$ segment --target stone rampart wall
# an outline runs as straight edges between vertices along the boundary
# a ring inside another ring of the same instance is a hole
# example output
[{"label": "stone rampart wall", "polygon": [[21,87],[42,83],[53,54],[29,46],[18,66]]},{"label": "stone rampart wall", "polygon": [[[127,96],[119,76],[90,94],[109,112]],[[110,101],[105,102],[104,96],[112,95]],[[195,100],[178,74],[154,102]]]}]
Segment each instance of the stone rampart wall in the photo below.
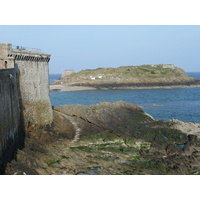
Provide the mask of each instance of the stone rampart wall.
[{"label": "stone rampart wall", "polygon": [[36,126],[40,128],[45,127],[50,128],[53,120],[53,114],[49,94],[49,80],[48,63],[50,59],[50,55],[39,52],[35,52],[22,49],[12,49],[12,44],[0,44],[0,174],[3,173],[3,167],[13,156],[17,148],[23,147],[25,132],[30,125]]},{"label": "stone rampart wall", "polygon": [[0,173],[2,169],[2,165],[4,164],[12,158],[15,151],[19,146],[20,141],[23,134],[22,126],[22,122],[20,110],[20,100],[19,96],[20,96],[18,84],[18,74],[16,70],[14,69],[1,69],[0,72]]}]

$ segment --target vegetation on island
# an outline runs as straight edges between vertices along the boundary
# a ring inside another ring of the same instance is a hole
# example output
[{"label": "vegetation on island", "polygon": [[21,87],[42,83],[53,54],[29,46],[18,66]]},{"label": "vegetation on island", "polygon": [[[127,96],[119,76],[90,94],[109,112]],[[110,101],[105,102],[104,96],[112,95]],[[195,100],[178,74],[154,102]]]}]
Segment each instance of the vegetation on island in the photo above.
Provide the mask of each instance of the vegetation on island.
[{"label": "vegetation on island", "polygon": [[170,64],[166,65],[160,64],[158,65],[152,65],[130,66],[121,66],[117,68],[108,68],[86,69],[81,71],[77,73],[73,73],[55,81],[52,85],[58,85],[60,84],[68,86],[89,86],[99,88],[104,88],[127,87],[136,87],[159,86],[163,86],[182,85],[199,84],[198,80],[188,77],[184,70],[180,68],[178,68]]}]

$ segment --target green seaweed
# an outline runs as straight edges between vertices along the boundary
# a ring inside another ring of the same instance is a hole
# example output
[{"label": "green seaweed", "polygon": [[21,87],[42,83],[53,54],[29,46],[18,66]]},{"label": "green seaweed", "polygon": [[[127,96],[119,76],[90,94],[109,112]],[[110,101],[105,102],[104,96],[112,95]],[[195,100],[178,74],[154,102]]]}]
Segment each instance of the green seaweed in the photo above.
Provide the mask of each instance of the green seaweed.
[{"label": "green seaweed", "polygon": [[75,149],[87,152],[92,152],[92,148],[87,146],[77,146],[73,147],[70,147],[71,150],[75,150],[73,149],[77,150]]},{"label": "green seaweed", "polygon": [[47,161],[48,166],[52,166],[57,163],[60,164],[60,159],[55,159],[57,160],[52,160],[48,162]]},{"label": "green seaweed", "polygon": [[103,140],[104,139],[102,135],[94,134],[90,135],[89,135],[81,137],[80,141],[90,141]]}]

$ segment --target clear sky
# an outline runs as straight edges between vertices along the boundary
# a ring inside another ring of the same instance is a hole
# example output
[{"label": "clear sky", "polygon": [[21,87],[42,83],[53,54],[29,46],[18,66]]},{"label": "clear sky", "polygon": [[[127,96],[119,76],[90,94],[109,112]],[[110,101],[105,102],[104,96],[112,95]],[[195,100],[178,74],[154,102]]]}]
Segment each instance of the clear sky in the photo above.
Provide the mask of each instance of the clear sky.
[{"label": "clear sky", "polygon": [[10,43],[14,45],[22,46],[26,47],[39,48],[42,52],[51,54],[51,59],[49,65],[50,73],[62,73],[63,70],[68,69],[73,69],[77,72],[83,69],[92,69],[100,67],[115,67],[131,65],[154,64],[174,64],[175,66],[183,68],[187,72],[200,72],[200,26],[194,26],[190,25],[186,26],[166,25],[112,25],[60,25],[28,25],[21,26],[15,25],[0,25],[0,43]]}]

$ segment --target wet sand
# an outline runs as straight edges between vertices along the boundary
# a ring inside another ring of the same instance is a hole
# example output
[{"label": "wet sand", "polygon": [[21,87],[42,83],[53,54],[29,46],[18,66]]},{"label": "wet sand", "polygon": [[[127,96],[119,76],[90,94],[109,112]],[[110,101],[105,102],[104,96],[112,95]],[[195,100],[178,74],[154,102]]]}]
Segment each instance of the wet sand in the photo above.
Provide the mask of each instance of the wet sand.
[{"label": "wet sand", "polygon": [[96,88],[92,87],[77,86],[71,86],[57,85],[51,85],[49,86],[50,88],[50,92],[54,92],[65,91],[74,91],[89,90],[96,90]]},{"label": "wet sand", "polygon": [[183,85],[167,86],[158,86],[142,87],[116,87],[102,88],[104,87],[100,88],[91,87],[81,86],[76,86],[60,85],[51,85],[49,86],[50,88],[50,92],[57,92],[61,91],[59,92],[66,91],[79,91],[96,90],[101,89],[101,90],[118,89],[165,89],[182,88],[191,88],[200,87],[200,85],[189,85],[191,86]]}]

